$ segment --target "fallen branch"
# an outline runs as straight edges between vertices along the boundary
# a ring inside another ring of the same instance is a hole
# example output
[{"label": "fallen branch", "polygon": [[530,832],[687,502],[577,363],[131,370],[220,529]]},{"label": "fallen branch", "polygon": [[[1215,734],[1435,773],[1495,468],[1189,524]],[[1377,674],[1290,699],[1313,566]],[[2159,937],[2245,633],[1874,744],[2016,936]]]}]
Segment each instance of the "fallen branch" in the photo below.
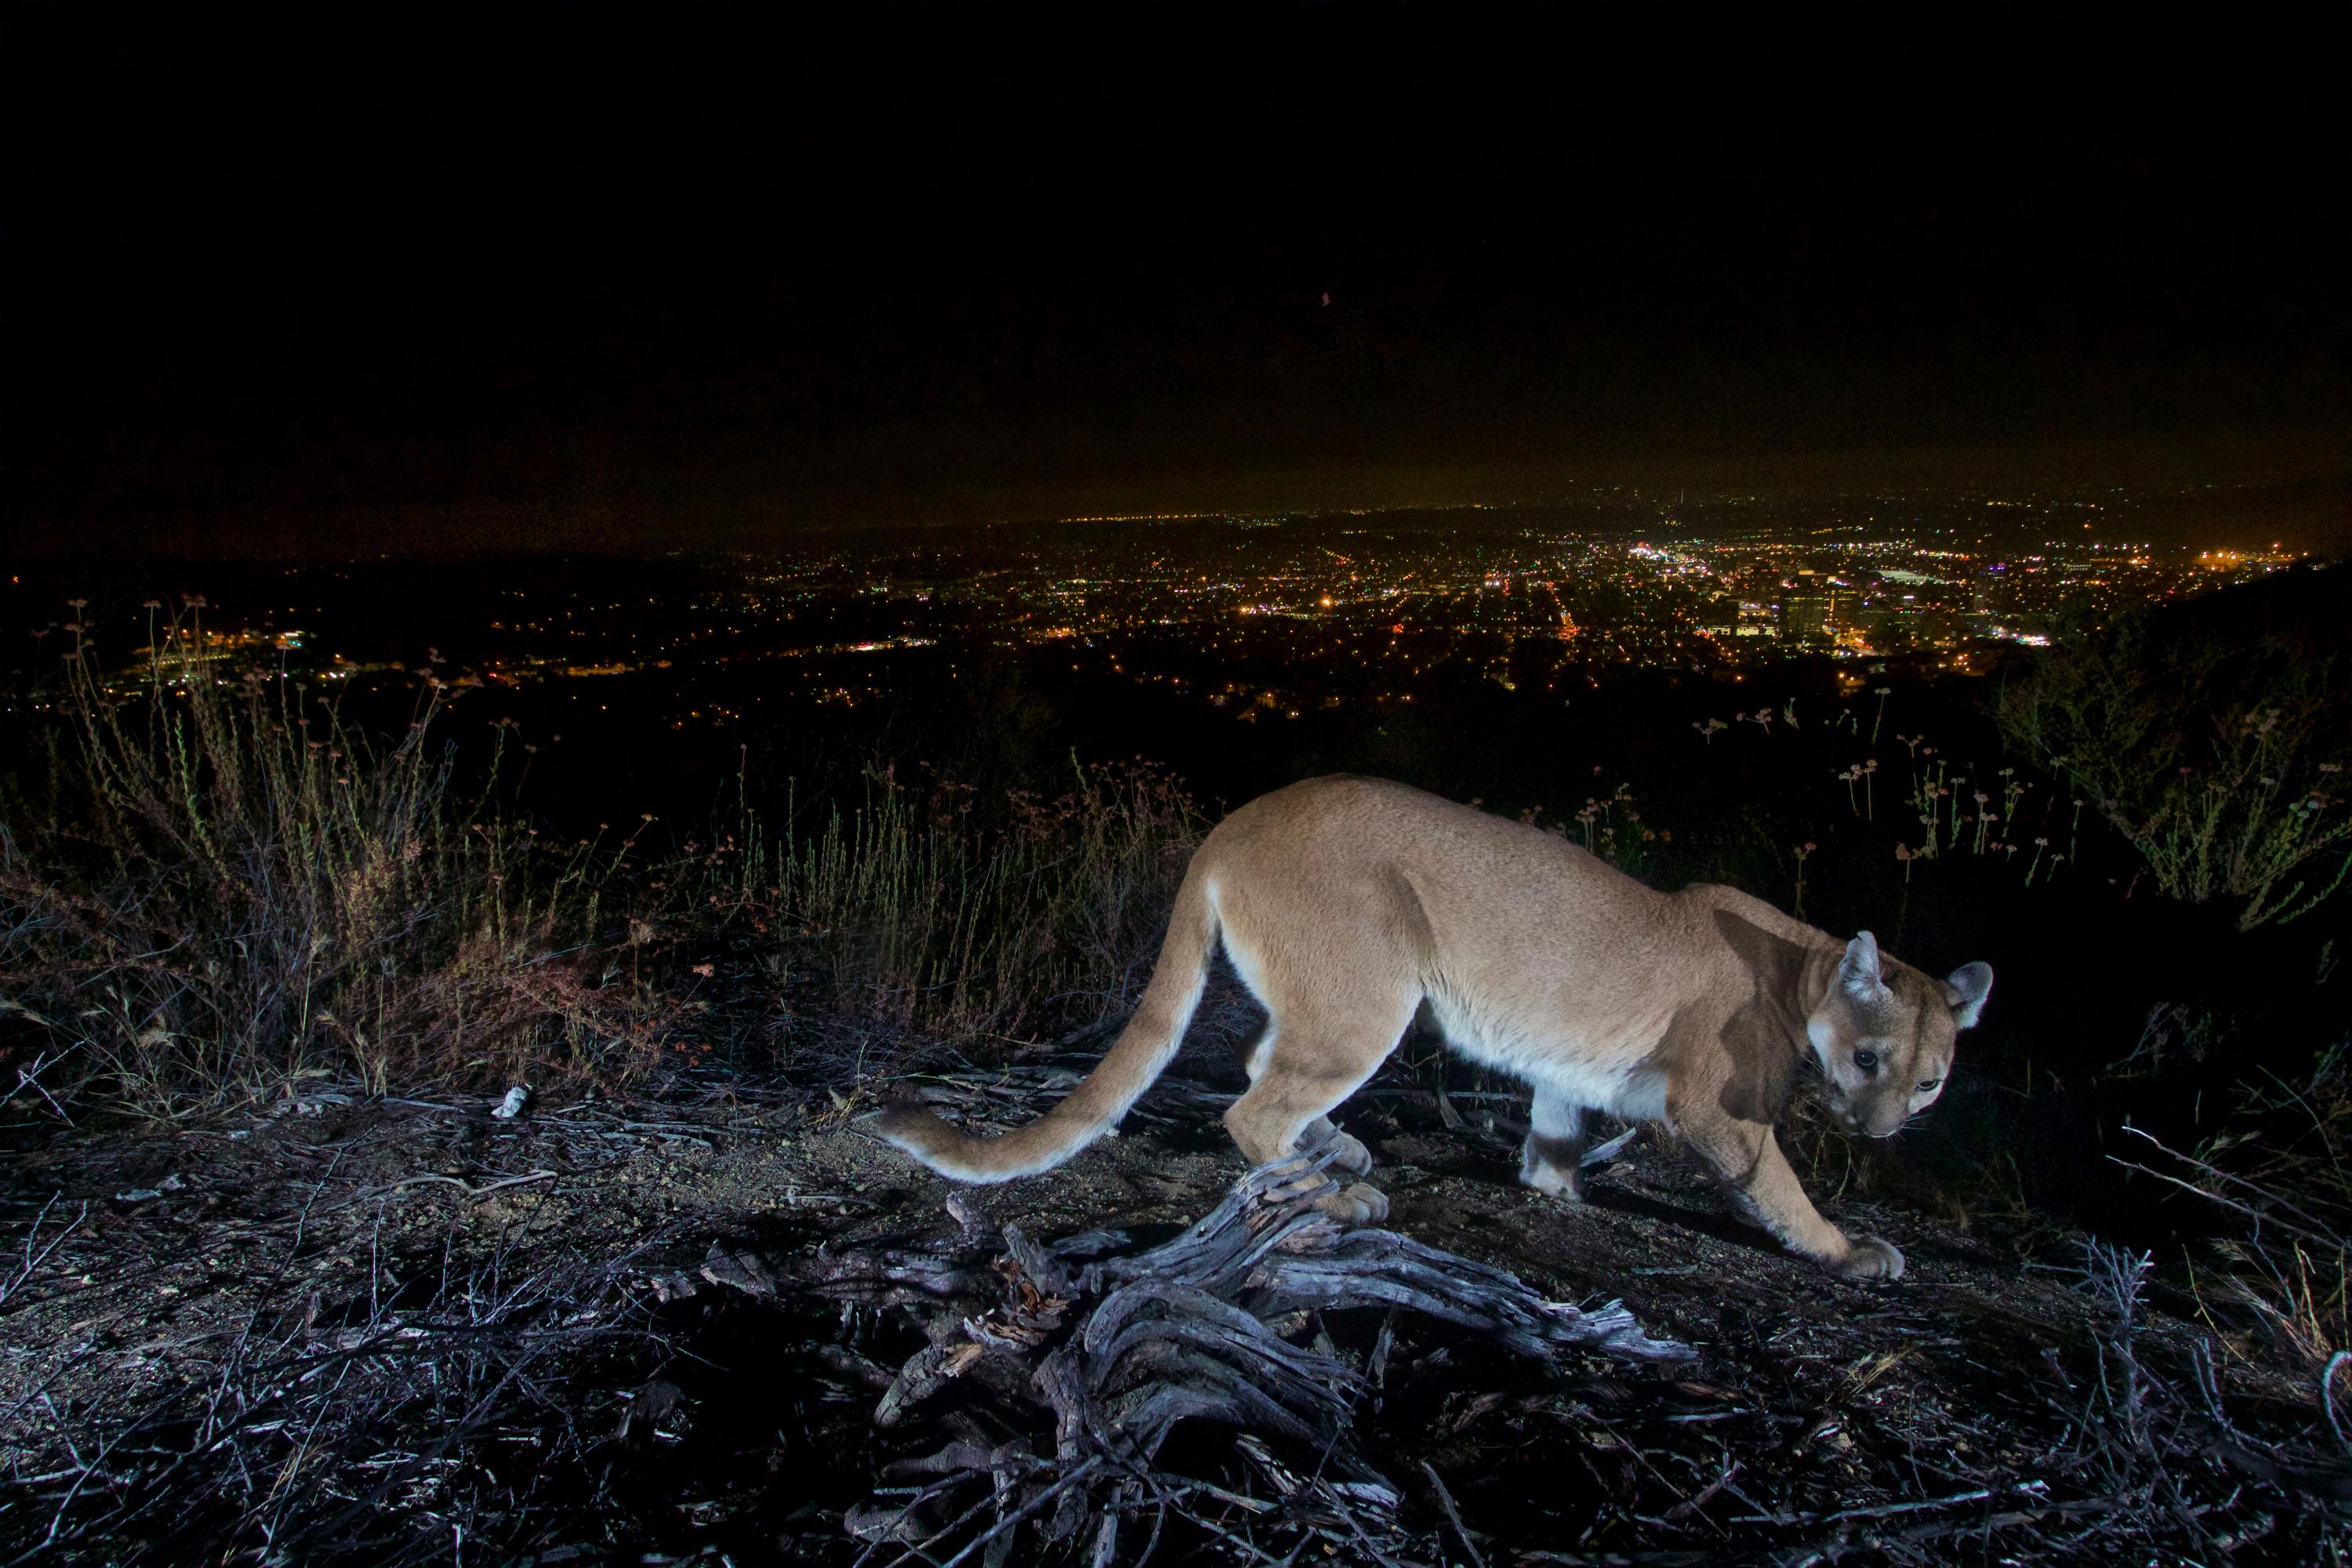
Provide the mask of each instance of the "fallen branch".
[{"label": "fallen branch", "polygon": [[[1035,1521],[1029,1559],[1100,1519],[1092,1559],[1110,1562],[1125,1513],[1175,1514],[1253,1556],[1263,1553],[1186,1500],[1241,1507],[1256,1528],[1319,1536],[1370,1561],[1387,1560],[1406,1543],[1394,1518],[1398,1491],[1357,1449],[1354,1411],[1369,1380],[1319,1345],[1290,1342],[1315,1313],[1356,1307],[1408,1311],[1458,1326],[1531,1361],[1552,1363],[1570,1348],[1641,1363],[1687,1361],[1688,1347],[1649,1338],[1617,1302],[1589,1311],[1545,1299],[1510,1273],[1382,1230],[1345,1230],[1317,1205],[1338,1191],[1328,1146],[1248,1172],[1209,1215],[1166,1245],[1140,1253],[1098,1256],[1126,1241],[1120,1233],[1090,1233],[1045,1247],[1010,1226],[994,1228],[968,1199],[953,1205],[960,1233],[929,1250],[898,1247],[794,1258],[714,1250],[702,1278],[765,1299],[787,1282],[868,1300],[961,1302],[900,1369],[875,1411],[877,1428],[901,1427],[951,1386],[983,1389],[994,1428],[1052,1417],[1050,1445],[983,1447],[961,1436],[890,1473],[937,1478],[907,1501],[854,1510],[845,1524],[870,1547],[896,1541],[902,1563],[1006,1562],[1019,1525]],[[1308,1473],[1292,1473],[1247,1436],[1242,1440],[1281,1497],[1273,1504],[1157,1468],[1162,1447],[1177,1426],[1201,1420],[1299,1445],[1318,1457]],[[950,1552],[948,1544],[994,1501],[996,1521]],[[1435,1489],[1455,1534],[1472,1541],[1442,1482]],[[959,1510],[954,1498],[976,1489],[981,1499]]]}]

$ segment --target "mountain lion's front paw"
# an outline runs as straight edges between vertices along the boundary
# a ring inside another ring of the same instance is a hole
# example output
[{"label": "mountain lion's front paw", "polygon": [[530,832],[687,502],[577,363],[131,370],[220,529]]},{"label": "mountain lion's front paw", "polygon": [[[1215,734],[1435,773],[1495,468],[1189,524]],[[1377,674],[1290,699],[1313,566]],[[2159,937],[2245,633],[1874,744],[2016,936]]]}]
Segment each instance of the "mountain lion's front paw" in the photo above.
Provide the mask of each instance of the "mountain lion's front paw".
[{"label": "mountain lion's front paw", "polygon": [[1530,1151],[1524,1155],[1520,1178],[1521,1184],[1571,1204],[1580,1204],[1583,1200],[1580,1169],[1572,1164],[1564,1167]]},{"label": "mountain lion's front paw", "polygon": [[1317,1206],[1344,1225],[1378,1224],[1389,1215],[1389,1205],[1384,1194],[1368,1184],[1358,1183],[1317,1201]]},{"label": "mountain lion's front paw", "polygon": [[1901,1252],[1891,1244],[1878,1237],[1866,1236],[1853,1239],[1849,1251],[1843,1258],[1830,1265],[1831,1271],[1849,1279],[1899,1279],[1905,1271],[1905,1260]]}]

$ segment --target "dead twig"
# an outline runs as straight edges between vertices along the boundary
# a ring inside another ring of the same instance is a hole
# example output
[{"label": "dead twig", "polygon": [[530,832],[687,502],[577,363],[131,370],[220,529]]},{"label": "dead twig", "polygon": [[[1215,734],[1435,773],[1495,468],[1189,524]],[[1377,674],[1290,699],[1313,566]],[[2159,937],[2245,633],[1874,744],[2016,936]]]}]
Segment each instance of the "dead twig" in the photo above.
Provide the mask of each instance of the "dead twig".
[{"label": "dead twig", "polygon": [[62,1198],[62,1193],[53,1194],[43,1205],[30,1225],[21,1252],[21,1264],[11,1278],[0,1281],[0,1305],[5,1305],[16,1293],[26,1286],[56,1251],[88,1219],[89,1202],[81,1203],[74,1218],[49,1237],[46,1244],[40,1244],[40,1235],[52,1211]]},{"label": "dead twig", "polygon": [[467,1196],[479,1197],[502,1189],[554,1179],[559,1172],[544,1169],[480,1184],[472,1183],[461,1178],[437,1173],[425,1173],[408,1177],[377,1187],[367,1189],[332,1206],[336,1208],[347,1207],[371,1199],[387,1196],[414,1186],[427,1184],[442,1184],[455,1187]]},{"label": "dead twig", "polygon": [[1485,1560],[1464,1523],[1452,1496],[1433,1465],[1424,1460],[1421,1468],[1435,1492],[1447,1520],[1471,1558],[1474,1568],[1485,1568]]}]

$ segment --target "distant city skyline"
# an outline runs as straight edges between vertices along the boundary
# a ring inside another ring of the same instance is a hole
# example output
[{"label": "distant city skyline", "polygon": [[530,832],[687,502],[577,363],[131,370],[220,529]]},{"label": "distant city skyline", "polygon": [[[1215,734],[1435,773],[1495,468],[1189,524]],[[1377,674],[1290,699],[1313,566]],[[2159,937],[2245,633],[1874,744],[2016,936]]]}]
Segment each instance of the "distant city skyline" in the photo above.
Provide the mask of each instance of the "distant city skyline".
[{"label": "distant city skyline", "polygon": [[[1792,658],[1825,658],[1858,671],[1983,672],[2001,646],[2042,647],[2133,609],[2249,580],[2310,558],[2286,544],[2170,544],[2137,532],[2129,497],[1990,496],[1961,489],[1777,500],[1627,488],[1545,505],[1073,520],[811,538],[774,551],[668,554],[633,573],[623,556],[557,571],[557,558],[511,557],[464,568],[352,559],[337,565],[167,570],[210,587],[200,615],[161,577],[110,580],[91,608],[45,605],[19,576],[6,596],[46,659],[87,639],[126,693],[151,679],[153,628],[174,618],[207,627],[197,656],[213,679],[247,669],[339,687],[505,691],[541,714],[614,704],[672,728],[724,729],[805,709],[935,693],[1005,651],[1108,687],[1139,687],[1248,722],[1296,720],[1308,711],[1411,704],[1465,677],[1565,700],[1622,669],[1726,675]],[[17,647],[14,700],[43,702],[46,666]]]}]

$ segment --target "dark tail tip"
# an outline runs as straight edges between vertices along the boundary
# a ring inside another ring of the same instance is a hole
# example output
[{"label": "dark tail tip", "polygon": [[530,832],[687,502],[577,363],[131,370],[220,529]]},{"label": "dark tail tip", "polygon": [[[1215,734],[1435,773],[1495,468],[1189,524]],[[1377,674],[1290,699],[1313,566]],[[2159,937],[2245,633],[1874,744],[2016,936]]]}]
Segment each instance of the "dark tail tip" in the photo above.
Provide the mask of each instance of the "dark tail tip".
[{"label": "dark tail tip", "polygon": [[911,1093],[902,1093],[868,1120],[866,1125],[878,1135],[905,1150],[919,1154],[929,1152],[943,1133],[954,1137],[956,1130],[919,1097]]}]

